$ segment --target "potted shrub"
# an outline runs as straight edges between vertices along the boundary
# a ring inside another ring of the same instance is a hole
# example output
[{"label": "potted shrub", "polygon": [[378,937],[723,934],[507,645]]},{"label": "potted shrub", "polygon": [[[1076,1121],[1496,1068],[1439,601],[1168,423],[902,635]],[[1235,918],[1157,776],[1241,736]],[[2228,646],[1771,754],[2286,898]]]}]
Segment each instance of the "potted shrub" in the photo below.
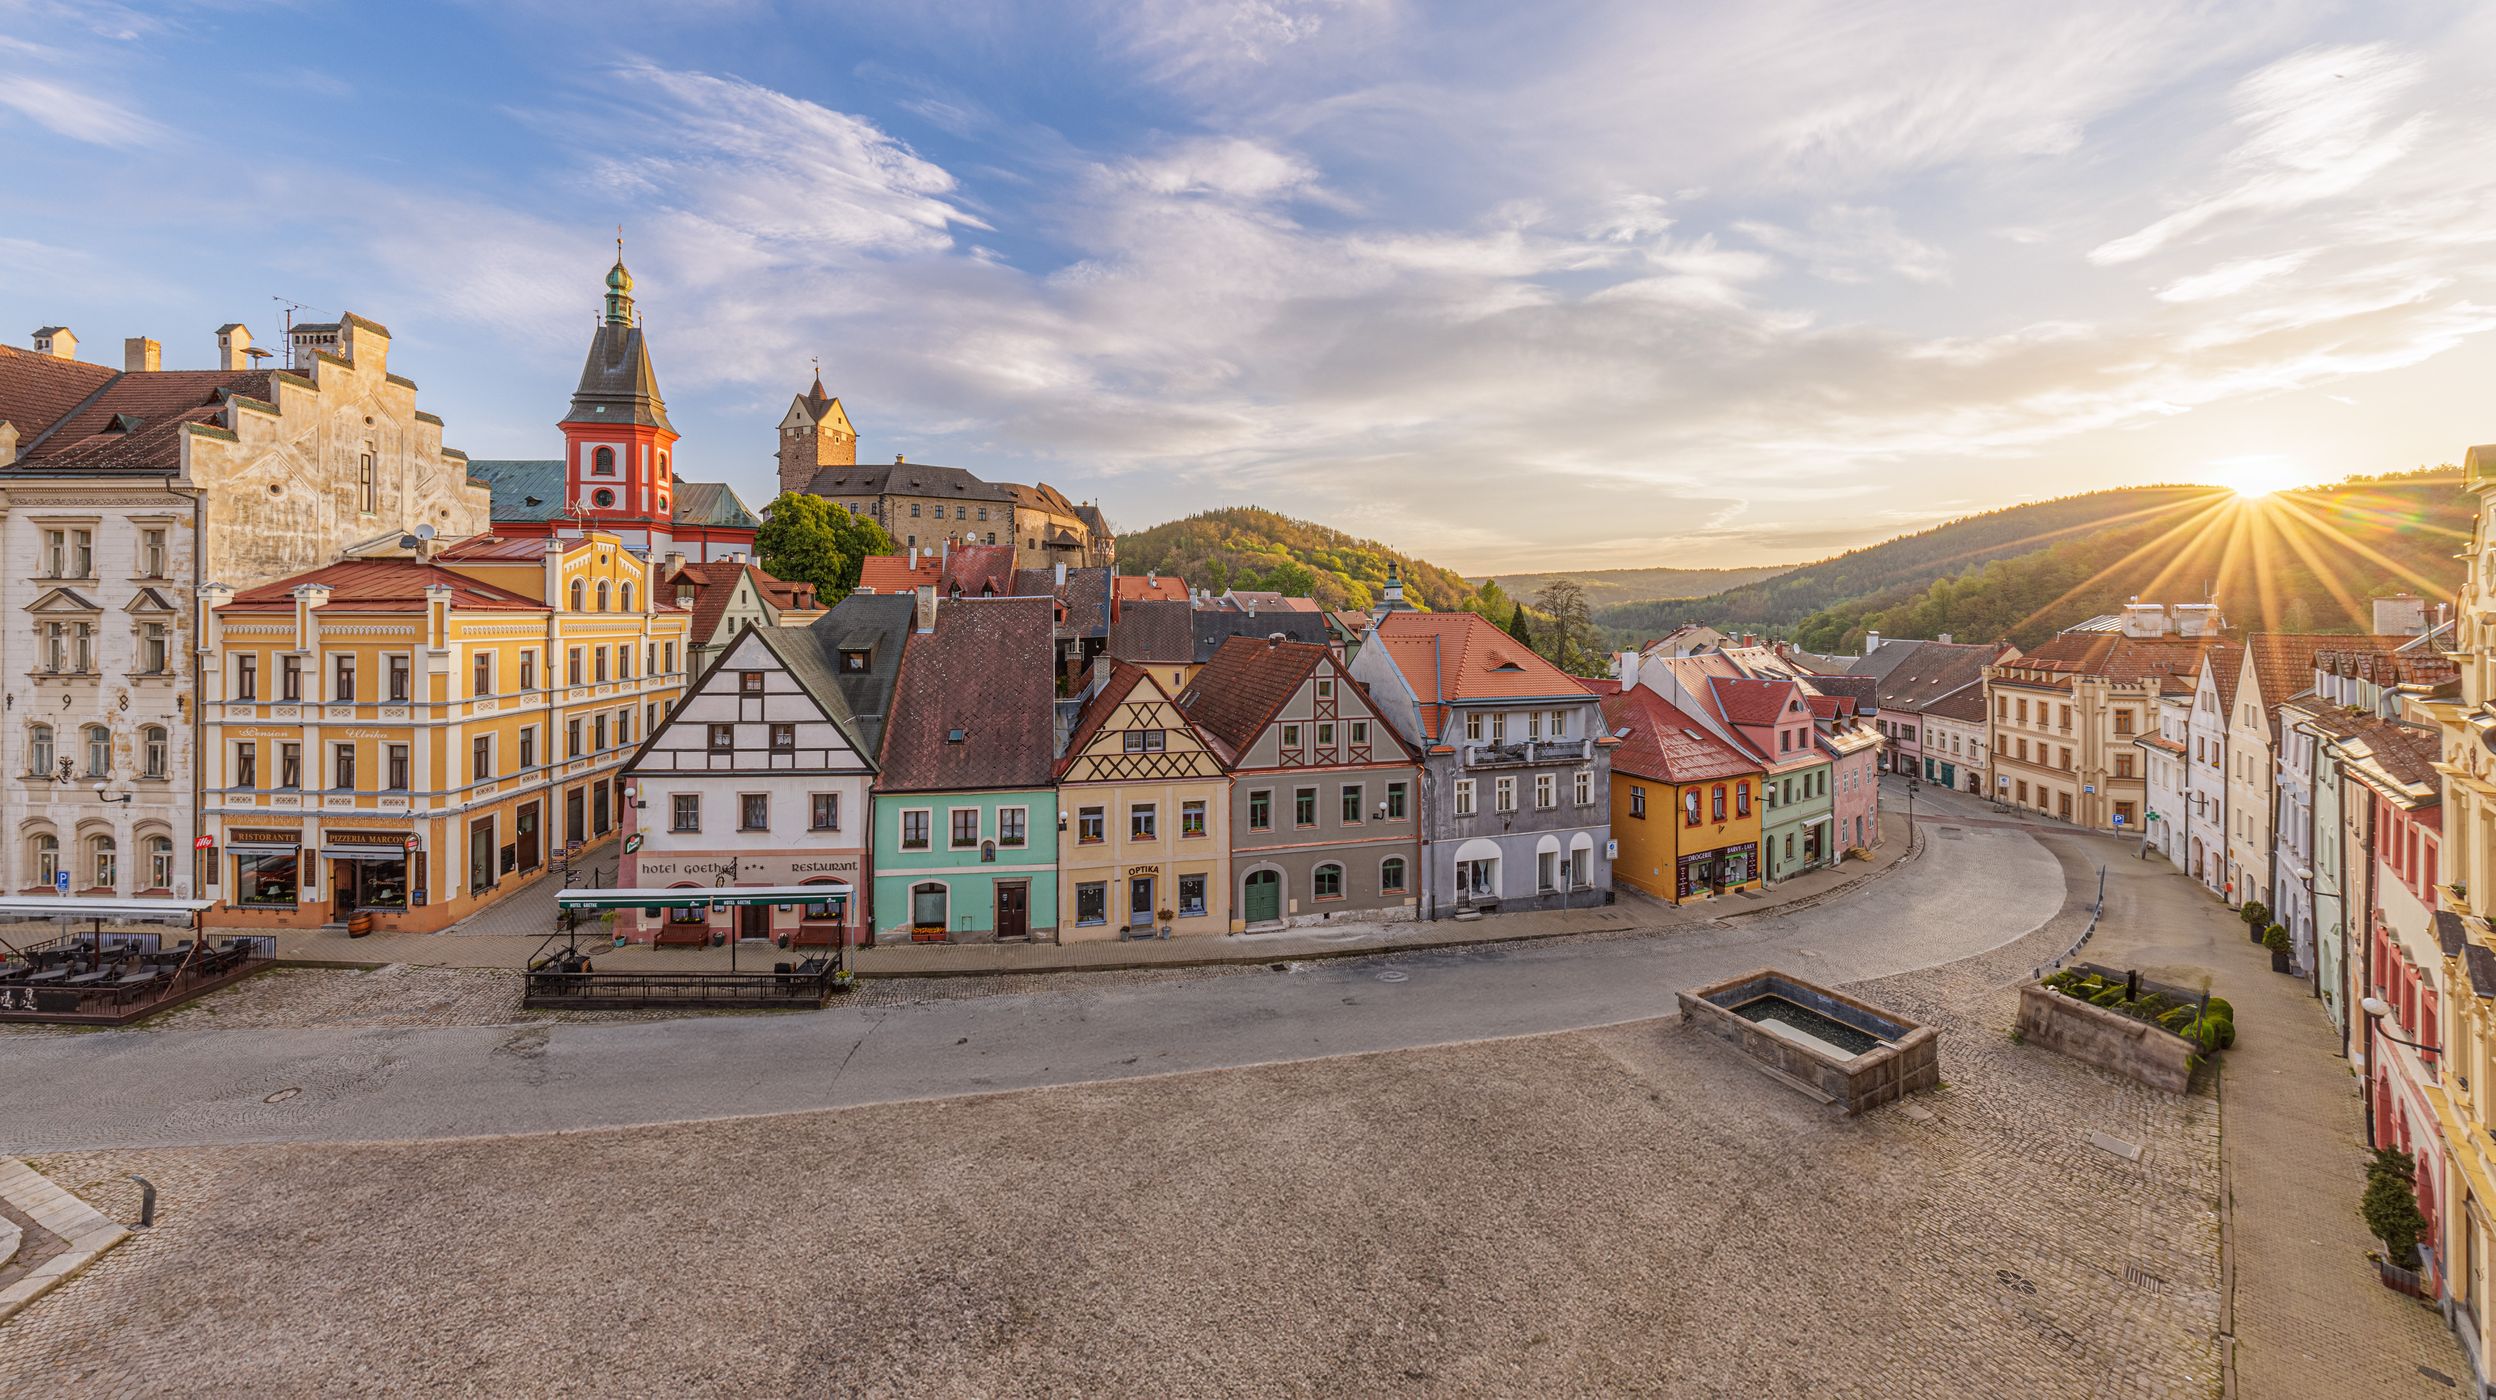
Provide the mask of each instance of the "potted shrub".
[{"label": "potted shrub", "polygon": [[2272,970],[2281,973],[2292,973],[2294,970],[2290,961],[2290,936],[2285,927],[2273,922],[2262,933],[2262,943],[2270,952]]},{"label": "potted shrub", "polygon": [[2264,941],[2263,935],[2265,927],[2271,922],[2270,913],[2266,905],[2258,901],[2247,901],[2238,911],[2240,918],[2248,927],[2250,941],[2258,944]]},{"label": "potted shrub", "polygon": [[2359,1206],[2369,1231],[2385,1244],[2385,1255],[2377,1260],[2380,1274],[2385,1285],[2415,1295],[2421,1285],[2414,1266],[2426,1223],[2417,1203],[2414,1185],[2415,1163],[2411,1155],[2394,1148],[2378,1148],[2368,1170],[2368,1181]]}]

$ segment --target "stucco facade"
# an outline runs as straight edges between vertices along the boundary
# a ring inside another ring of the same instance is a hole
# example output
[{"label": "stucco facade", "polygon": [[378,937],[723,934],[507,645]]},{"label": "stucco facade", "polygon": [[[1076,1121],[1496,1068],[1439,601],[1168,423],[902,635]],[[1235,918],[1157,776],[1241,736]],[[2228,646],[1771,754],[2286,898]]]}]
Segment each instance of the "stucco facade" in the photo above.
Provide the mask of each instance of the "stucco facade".
[{"label": "stucco facade", "polygon": [[1060,941],[1154,936],[1165,927],[1174,937],[1231,932],[1232,912],[1228,780],[1212,748],[1147,672],[1119,664],[1087,702],[1058,770],[1060,815],[1068,826],[1059,843]]}]

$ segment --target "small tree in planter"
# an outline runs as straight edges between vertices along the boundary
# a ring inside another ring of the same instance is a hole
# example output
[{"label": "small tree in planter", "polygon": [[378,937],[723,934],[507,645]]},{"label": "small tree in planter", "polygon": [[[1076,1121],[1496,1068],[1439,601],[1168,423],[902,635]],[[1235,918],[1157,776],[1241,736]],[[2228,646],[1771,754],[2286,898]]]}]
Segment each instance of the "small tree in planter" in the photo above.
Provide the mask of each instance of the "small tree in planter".
[{"label": "small tree in planter", "polygon": [[2413,1270],[2418,1258],[2417,1249],[2427,1223],[2418,1205],[2414,1185],[2416,1164],[2410,1153],[2387,1147],[2375,1152],[2359,1209],[2368,1228],[2386,1246],[2386,1262],[2403,1271]]},{"label": "small tree in planter", "polygon": [[2261,901],[2248,901],[2238,909],[2240,919],[2248,926],[2250,942],[2263,943],[2263,931],[2271,920],[2271,911]]},{"label": "small tree in planter", "polygon": [[2262,943],[2270,952],[2274,972],[2287,973],[2294,971],[2290,961],[2291,942],[2288,930],[2280,924],[2272,923],[2262,932]]}]

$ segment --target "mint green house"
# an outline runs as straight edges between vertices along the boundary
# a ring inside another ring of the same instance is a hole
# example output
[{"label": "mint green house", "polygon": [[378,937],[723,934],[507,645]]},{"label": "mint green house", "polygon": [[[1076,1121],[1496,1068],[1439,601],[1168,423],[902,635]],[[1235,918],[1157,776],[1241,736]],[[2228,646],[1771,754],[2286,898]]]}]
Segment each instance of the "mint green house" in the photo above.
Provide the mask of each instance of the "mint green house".
[{"label": "mint green house", "polygon": [[1055,939],[1058,908],[1058,802],[1054,784],[1055,604],[1052,597],[935,599],[923,591],[915,630],[906,641],[890,714],[886,719],[872,813],[872,932],[877,942]]}]

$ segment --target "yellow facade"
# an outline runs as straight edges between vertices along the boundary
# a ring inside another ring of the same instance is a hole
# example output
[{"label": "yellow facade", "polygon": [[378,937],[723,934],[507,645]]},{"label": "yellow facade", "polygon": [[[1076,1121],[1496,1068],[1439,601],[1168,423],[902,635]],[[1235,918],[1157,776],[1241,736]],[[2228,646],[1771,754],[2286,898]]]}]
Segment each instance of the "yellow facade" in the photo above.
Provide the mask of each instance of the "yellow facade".
[{"label": "yellow facade", "polygon": [[[1614,879],[1671,902],[1760,887],[1763,875],[1760,853],[1763,773],[1684,783],[1652,779],[1616,769],[1610,784],[1612,811],[1610,829],[1619,849],[1612,866]],[[1698,823],[1690,820],[1694,800]]]},{"label": "yellow facade", "polygon": [[675,704],[686,680],[688,615],[654,597],[651,566],[606,534],[573,541],[472,541],[432,558],[357,559],[227,598],[209,589],[202,762],[202,848],[194,853],[195,876],[216,905],[207,918],[221,927],[312,928],[368,916],[375,927],[425,932],[444,928],[525,883],[567,849],[602,842],[620,823],[614,776],[634,747]]},{"label": "yellow facade", "polygon": [[1063,826],[1059,840],[1060,941],[1142,936],[1165,925],[1177,936],[1231,932],[1229,782],[1220,762],[1150,674],[1122,664],[1088,706],[1062,762],[1058,798]]}]

